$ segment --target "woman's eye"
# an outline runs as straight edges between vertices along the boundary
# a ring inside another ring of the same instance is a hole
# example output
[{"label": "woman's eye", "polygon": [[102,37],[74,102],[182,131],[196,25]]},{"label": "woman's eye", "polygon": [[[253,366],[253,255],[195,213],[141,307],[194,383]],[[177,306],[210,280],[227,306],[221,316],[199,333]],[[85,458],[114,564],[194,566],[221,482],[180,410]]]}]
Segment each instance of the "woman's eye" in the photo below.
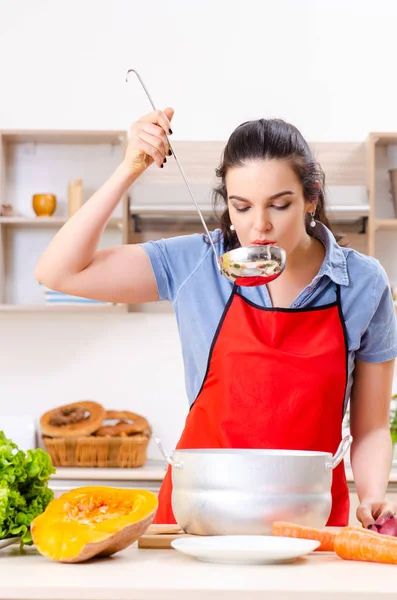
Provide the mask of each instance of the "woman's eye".
[{"label": "woman's eye", "polygon": [[236,211],[240,213],[243,213],[247,211],[250,207],[248,205],[247,207],[241,208],[235,207]]},{"label": "woman's eye", "polygon": [[286,203],[288,204],[280,205],[270,205],[277,210],[284,210],[288,208],[291,204],[292,203]]}]

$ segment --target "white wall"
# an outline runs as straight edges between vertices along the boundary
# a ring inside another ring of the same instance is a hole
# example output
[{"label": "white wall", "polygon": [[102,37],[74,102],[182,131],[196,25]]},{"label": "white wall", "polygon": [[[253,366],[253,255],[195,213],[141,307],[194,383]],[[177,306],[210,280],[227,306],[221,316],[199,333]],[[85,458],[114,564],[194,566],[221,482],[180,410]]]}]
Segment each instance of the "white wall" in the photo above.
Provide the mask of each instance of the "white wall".
[{"label": "white wall", "polygon": [[[396,40],[397,2],[390,0],[365,1],[361,0],[202,0],[195,4],[185,0],[140,2],[117,0],[4,0],[0,1],[0,128],[127,129],[131,121],[151,109],[137,83],[124,83],[127,68],[138,68],[158,107],[172,105],[176,110],[173,129],[175,139],[224,140],[239,122],[261,116],[281,116],[295,123],[310,140],[363,140],[369,130],[397,130],[396,89]],[[187,409],[184,394],[183,371],[176,327],[172,315],[53,316],[30,314],[0,316],[0,389],[3,414],[29,412],[37,418],[45,409],[77,399],[92,398],[110,407],[125,407],[147,415],[169,446],[175,443]],[[158,456],[157,450],[151,446],[151,456]]]},{"label": "white wall", "polygon": [[[32,415],[37,418],[50,408],[77,400],[91,399],[99,402],[110,409],[125,409],[145,415],[168,448],[172,449],[182,428],[187,411],[178,336],[173,315],[117,314],[66,316],[53,315],[40,316],[20,315],[0,316],[0,376],[1,414],[8,415],[21,414]],[[156,445],[151,441],[150,456],[160,458]]]},{"label": "white wall", "polygon": [[1,127],[124,128],[137,116],[150,108],[137,84],[127,85],[124,81],[126,70],[133,67],[139,70],[159,108],[169,103],[176,108],[174,132],[177,139],[225,139],[233,127],[247,118],[265,115],[281,115],[298,125],[311,140],[360,140],[371,130],[397,130],[395,103],[396,80],[395,75],[397,4],[394,0],[204,0],[196,3],[180,0],[140,2],[131,0],[3,0],[0,4]]}]

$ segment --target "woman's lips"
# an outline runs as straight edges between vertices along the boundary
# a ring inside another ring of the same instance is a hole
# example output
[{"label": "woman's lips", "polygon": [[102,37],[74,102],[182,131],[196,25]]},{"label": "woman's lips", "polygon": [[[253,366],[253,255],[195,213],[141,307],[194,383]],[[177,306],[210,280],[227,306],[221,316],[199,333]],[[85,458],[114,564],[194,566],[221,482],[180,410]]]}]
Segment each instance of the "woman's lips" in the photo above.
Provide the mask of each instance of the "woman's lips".
[{"label": "woman's lips", "polygon": [[255,240],[251,242],[251,245],[276,245],[277,243],[276,241],[268,240]]}]

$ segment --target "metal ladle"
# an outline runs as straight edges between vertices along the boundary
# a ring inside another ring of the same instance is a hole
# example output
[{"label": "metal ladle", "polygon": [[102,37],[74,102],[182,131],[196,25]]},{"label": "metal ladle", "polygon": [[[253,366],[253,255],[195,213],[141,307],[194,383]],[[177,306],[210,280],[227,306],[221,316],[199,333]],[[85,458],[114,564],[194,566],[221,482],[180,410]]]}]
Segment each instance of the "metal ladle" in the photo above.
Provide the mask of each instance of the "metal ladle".
[{"label": "metal ladle", "polygon": [[[285,267],[286,261],[286,253],[282,248],[270,245],[262,246],[254,246],[240,247],[223,254],[219,256],[200,209],[182,168],[176,155],[167,137],[168,142],[175,160],[199,215],[211,246],[216,258],[216,262],[219,270],[226,278],[240,286],[258,286],[263,285],[275,279],[281,274]],[[131,72],[135,74],[143,88],[153,109],[157,110],[146,87],[137,71],[133,69],[128,69],[126,77],[127,83]]]}]

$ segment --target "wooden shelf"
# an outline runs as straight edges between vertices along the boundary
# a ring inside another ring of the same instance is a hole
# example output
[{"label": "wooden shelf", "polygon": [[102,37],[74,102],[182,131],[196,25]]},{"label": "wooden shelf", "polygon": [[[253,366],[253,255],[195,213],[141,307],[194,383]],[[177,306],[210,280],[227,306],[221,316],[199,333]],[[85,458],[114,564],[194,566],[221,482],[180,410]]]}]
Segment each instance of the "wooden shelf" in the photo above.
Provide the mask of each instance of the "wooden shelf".
[{"label": "wooden shelf", "polygon": [[72,305],[55,306],[45,305],[33,305],[25,304],[27,305],[18,304],[14,305],[10,304],[0,304],[0,312],[48,312],[46,313],[73,312],[75,313],[80,312],[112,312],[110,313],[119,312],[127,312],[127,305],[123,304],[103,305],[78,305],[80,306]]},{"label": "wooden shelf", "polygon": [[387,219],[374,219],[374,223],[375,227],[376,230],[383,229],[397,229],[397,218],[391,218]]},{"label": "wooden shelf", "polygon": [[67,222],[67,217],[32,217],[14,216],[8,217],[0,216],[0,224],[7,225],[35,226],[49,225],[50,226],[61,225]]},{"label": "wooden shelf", "polygon": [[[83,179],[84,200],[114,172],[125,154],[129,134],[123,130],[46,130],[0,129],[0,204],[11,204],[14,216],[0,216],[0,313],[40,312],[45,313],[113,313],[128,310],[128,305],[85,304],[81,305],[47,305],[45,299],[37,294],[36,283],[32,275],[36,261],[48,245],[49,241],[68,220],[68,185],[72,179]],[[128,228],[130,217],[128,210],[128,195],[127,190],[122,196],[120,209],[107,224],[104,245],[125,244],[128,239]],[[37,217],[32,208],[32,196],[39,190],[50,190],[57,198],[63,200],[52,217]]]},{"label": "wooden shelf", "polygon": [[[68,221],[68,217],[59,216],[47,217],[24,217],[20,216],[6,217],[2,216],[0,219],[0,225],[31,227],[40,227],[44,226],[55,227],[64,225]],[[123,222],[123,218],[112,218],[108,223],[107,227],[117,227],[122,228]]]},{"label": "wooden shelf", "polygon": [[[383,132],[370,132],[367,137],[366,150],[366,166],[368,195],[370,208],[367,233],[368,245],[368,254],[379,259],[379,248],[383,254],[385,250],[385,240],[380,241],[375,232],[387,231],[392,232],[397,231],[397,221],[390,209],[391,184],[389,170],[393,165],[395,158],[395,153],[392,146],[397,146],[397,131]],[[383,255],[384,266],[390,279],[394,281],[396,277],[395,261],[388,255]],[[377,217],[376,215],[384,213],[393,215],[388,218]]]},{"label": "wooden shelf", "polygon": [[397,144],[397,132],[373,132],[370,134],[370,138],[376,146],[386,146],[390,145]]},{"label": "wooden shelf", "polygon": [[75,145],[84,144],[119,144],[123,142],[126,135],[126,131],[116,130],[108,130],[104,131],[96,130],[89,131],[85,130],[78,131],[70,130],[38,130],[34,131],[24,130],[2,130],[1,135],[6,143],[54,144],[71,144]]}]

